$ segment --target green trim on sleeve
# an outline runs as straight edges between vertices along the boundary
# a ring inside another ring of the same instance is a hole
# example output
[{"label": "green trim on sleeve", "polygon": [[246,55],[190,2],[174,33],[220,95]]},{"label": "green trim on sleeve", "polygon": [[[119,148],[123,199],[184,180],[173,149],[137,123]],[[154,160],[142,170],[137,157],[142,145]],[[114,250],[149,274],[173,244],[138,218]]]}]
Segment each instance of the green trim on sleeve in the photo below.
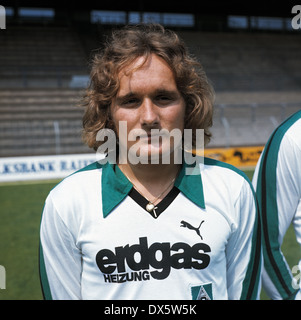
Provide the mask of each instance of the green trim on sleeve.
[{"label": "green trim on sleeve", "polygon": [[48,279],[46,269],[44,260],[43,251],[41,243],[40,242],[39,249],[39,271],[41,286],[44,299],[45,300],[53,300],[52,297]]},{"label": "green trim on sleeve", "polygon": [[258,292],[260,279],[261,269],[261,223],[257,200],[253,187],[249,179],[244,172],[233,166],[227,163],[222,162],[214,159],[205,158],[205,164],[210,165],[216,165],[222,167],[227,168],[235,172],[244,178],[248,183],[252,191],[255,203],[256,209],[256,215],[254,225],[252,240],[252,244],[249,263],[243,284],[240,300],[256,300],[258,297]]},{"label": "green trim on sleeve", "polygon": [[285,121],[274,131],[266,145],[262,155],[261,161],[258,173],[257,187],[256,190],[260,211],[262,218],[263,242],[263,252],[265,268],[274,285],[283,299],[289,299],[295,296],[297,292],[292,286],[292,277],[282,256],[278,240],[279,234],[279,226],[277,200],[277,179],[276,175],[278,158],[278,154],[281,142],[286,132],[295,122],[301,118],[301,110],[291,116]]}]

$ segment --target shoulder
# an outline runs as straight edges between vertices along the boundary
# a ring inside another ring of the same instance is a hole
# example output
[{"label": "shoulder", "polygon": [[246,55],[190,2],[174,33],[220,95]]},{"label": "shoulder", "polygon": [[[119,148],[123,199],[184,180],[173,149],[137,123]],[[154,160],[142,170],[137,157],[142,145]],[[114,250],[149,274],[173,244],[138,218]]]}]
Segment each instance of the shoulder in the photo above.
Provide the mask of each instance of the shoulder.
[{"label": "shoulder", "polygon": [[42,218],[48,220],[62,221],[67,228],[72,232],[78,229],[83,221],[91,218],[91,213],[95,212],[101,212],[101,183],[102,167],[99,163],[95,162],[72,174],[64,179],[50,191],[45,202]]},{"label": "shoulder", "polygon": [[301,151],[301,111],[300,113],[300,118],[295,121],[290,125],[285,133],[283,140],[281,143],[281,147],[286,147],[286,145],[292,146],[295,147]]},{"label": "shoulder", "polygon": [[208,158],[204,158],[204,168],[202,172],[202,176],[204,180],[204,189],[206,189],[206,184],[208,189],[212,192],[217,192],[227,196],[229,199],[236,200],[241,197],[248,196],[252,193],[254,198],[254,192],[253,187],[249,179],[245,173],[239,169],[227,163],[212,159]]},{"label": "shoulder", "polygon": [[288,147],[288,148],[292,145],[294,145],[301,149],[301,110],[292,115],[279,125],[275,130],[271,136],[265,148],[266,152],[273,153],[274,155],[278,153],[280,148],[284,148]]},{"label": "shoulder", "polygon": [[280,124],[276,131],[279,131],[284,134],[289,133],[295,133],[300,134],[301,132],[301,110],[293,114]]},{"label": "shoulder", "polygon": [[293,161],[295,158],[297,167],[300,160],[301,154],[301,110],[291,116],[287,119],[278,127],[275,130],[270,137],[264,149],[259,163],[261,168],[267,168],[269,173],[274,172],[283,162],[287,166],[292,166],[294,162]]},{"label": "shoulder", "polygon": [[65,189],[76,189],[78,188],[83,189],[84,185],[88,183],[90,184],[94,182],[101,174],[103,166],[98,163],[99,162],[95,162],[73,173],[64,179],[56,186],[54,188],[51,192],[52,193],[60,192],[64,190]]},{"label": "shoulder", "polygon": [[80,206],[84,202],[89,201],[89,198],[101,194],[101,184],[102,166],[97,161],[75,172],[64,179],[57,185],[51,190],[46,200],[46,204],[50,199],[57,208],[64,208],[69,207]]},{"label": "shoulder", "polygon": [[218,178],[218,176],[222,179],[232,179],[227,181],[229,182],[233,181],[238,181],[250,183],[249,179],[245,173],[236,167],[230,164],[217,160],[209,158],[204,158],[204,170],[208,172],[212,175],[216,175]]}]

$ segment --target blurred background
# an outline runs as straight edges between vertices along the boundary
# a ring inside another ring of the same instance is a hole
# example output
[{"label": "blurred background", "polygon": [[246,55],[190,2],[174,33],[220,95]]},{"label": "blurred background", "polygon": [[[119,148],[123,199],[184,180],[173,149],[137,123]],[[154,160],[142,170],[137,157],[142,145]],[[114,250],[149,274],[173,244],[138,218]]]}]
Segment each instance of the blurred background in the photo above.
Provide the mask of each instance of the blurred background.
[{"label": "blurred background", "polygon": [[191,52],[198,57],[216,91],[216,99],[213,138],[209,147],[229,147],[245,145],[264,145],[268,137],[276,126],[288,116],[300,108],[301,96],[301,40],[300,17],[296,25],[299,29],[292,28],[292,20],[297,14],[292,14],[293,2],[267,4],[254,2],[244,3],[240,1],[205,1],[191,2],[176,1],[165,3],[154,1],[87,1],[75,3],[60,1],[22,1],[12,0],[0,2],[6,11],[6,29],[0,30],[0,157],[14,156],[85,153],[90,151],[80,140],[82,109],[78,107],[79,98],[88,81],[90,57],[102,46],[103,41],[112,28],[140,22],[158,22],[171,29],[176,30],[185,41]]},{"label": "blurred background", "polygon": [[[0,2],[0,211],[0,265],[5,268],[5,288],[0,287],[0,299],[41,299],[38,274],[38,233],[40,217],[47,192],[60,180],[50,180],[46,174],[38,177],[39,181],[35,181],[35,172],[54,169],[57,160],[60,171],[68,166],[71,171],[79,168],[92,159],[94,152],[84,145],[81,139],[81,122],[83,110],[80,106],[80,100],[88,82],[91,57],[101,46],[112,29],[128,24],[143,22],[155,22],[175,31],[183,38],[189,49],[201,62],[216,92],[216,98],[212,139],[205,153],[210,156],[236,165],[246,170],[250,178],[263,148],[273,130],[287,117],[301,108],[301,16],[295,1],[276,2],[208,1],[174,1],[170,2],[133,0],[129,1],[84,1],[80,2],[54,1],[27,1],[12,0]],[[296,251],[292,251],[290,263],[294,264]],[[294,248],[292,235],[288,248]],[[51,177],[59,179],[68,173]],[[29,173],[33,176],[26,179],[23,175]],[[13,178],[7,179],[10,174],[15,174]],[[78,161],[84,157],[87,161]]]}]

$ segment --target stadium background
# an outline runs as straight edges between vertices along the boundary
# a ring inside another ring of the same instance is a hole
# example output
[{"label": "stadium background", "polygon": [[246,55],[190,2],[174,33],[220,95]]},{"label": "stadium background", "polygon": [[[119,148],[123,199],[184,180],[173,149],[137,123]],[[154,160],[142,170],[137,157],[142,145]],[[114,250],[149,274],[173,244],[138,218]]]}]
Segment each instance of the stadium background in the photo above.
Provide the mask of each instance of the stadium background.
[{"label": "stadium background", "polygon": [[[159,22],[176,31],[185,41],[191,52],[199,58],[216,92],[216,98],[212,140],[204,154],[229,163],[244,169],[251,179],[254,167],[269,136],[278,124],[301,107],[301,29],[292,29],[292,7],[298,3],[290,1],[265,4],[254,2],[247,3],[239,1],[176,1],[163,3],[159,1],[86,1],[67,5],[62,1],[0,1],[6,12],[6,29],[0,29],[0,263],[5,269],[5,287],[0,285],[0,299],[41,299],[38,274],[38,232],[41,212],[45,198],[50,190],[59,180],[45,180],[48,176],[36,176],[37,167],[44,172],[47,155],[59,160],[86,156],[88,160],[96,155],[81,142],[81,119],[83,112],[79,102],[87,82],[90,58],[101,46],[110,30],[128,23],[147,22]],[[293,232],[290,228],[283,247],[291,266],[296,264],[301,251],[296,245]],[[84,162],[63,161],[73,171]],[[7,179],[13,168],[19,168],[17,177]],[[40,163],[32,163],[33,159],[39,159]]]}]

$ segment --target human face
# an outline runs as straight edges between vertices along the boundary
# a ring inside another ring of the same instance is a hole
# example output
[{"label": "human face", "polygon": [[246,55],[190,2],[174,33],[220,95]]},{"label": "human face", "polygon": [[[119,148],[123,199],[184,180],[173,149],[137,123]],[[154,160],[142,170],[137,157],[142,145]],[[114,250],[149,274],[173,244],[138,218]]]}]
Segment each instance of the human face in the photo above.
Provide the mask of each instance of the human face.
[{"label": "human face", "polygon": [[158,144],[159,138],[156,143],[152,143],[152,129],[159,129],[153,131],[163,130],[170,133],[174,129],[180,130],[182,135],[184,128],[185,106],[184,99],[178,90],[173,72],[167,63],[161,58],[153,54],[145,61],[145,57],[139,57],[130,65],[122,69],[119,73],[120,86],[116,96],[113,100],[111,106],[111,114],[119,139],[119,143],[124,140],[120,133],[119,125],[120,121],[126,121],[127,125],[127,135],[126,148],[129,155],[134,144],[138,143],[137,140],[131,142],[128,138],[134,131],[139,138],[139,148],[138,152],[140,157],[152,158],[156,156],[160,158],[166,152],[172,153],[174,148],[173,139],[168,138],[168,142],[164,137]]}]

